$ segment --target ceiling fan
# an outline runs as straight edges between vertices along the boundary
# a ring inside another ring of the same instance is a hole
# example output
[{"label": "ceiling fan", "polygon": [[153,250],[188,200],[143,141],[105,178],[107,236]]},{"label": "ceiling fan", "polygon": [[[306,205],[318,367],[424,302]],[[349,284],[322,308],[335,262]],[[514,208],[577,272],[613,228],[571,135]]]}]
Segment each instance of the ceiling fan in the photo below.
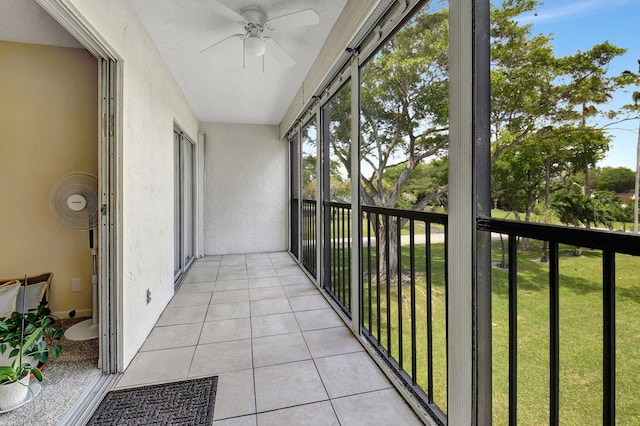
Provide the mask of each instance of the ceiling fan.
[{"label": "ceiling fan", "polygon": [[260,6],[252,6],[244,7],[239,13],[217,2],[213,2],[216,8],[221,14],[243,26],[244,33],[235,34],[216,42],[204,49],[200,53],[209,51],[234,39],[241,39],[243,43],[243,68],[247,54],[254,56],[263,56],[263,62],[265,53],[272,55],[278,62],[287,67],[293,66],[296,61],[278,42],[267,34],[278,31],[284,31],[301,27],[319,24],[319,15],[312,9],[306,9],[270,18]]}]

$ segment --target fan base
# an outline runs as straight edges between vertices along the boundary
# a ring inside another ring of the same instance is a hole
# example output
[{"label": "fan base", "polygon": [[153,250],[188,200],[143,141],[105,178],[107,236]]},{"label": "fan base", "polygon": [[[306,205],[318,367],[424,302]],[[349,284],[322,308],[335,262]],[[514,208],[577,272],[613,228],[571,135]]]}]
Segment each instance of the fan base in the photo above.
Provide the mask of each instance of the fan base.
[{"label": "fan base", "polygon": [[64,335],[68,340],[77,341],[88,340],[98,338],[98,322],[94,322],[92,318],[87,320],[83,321],[76,324],[67,329]]}]

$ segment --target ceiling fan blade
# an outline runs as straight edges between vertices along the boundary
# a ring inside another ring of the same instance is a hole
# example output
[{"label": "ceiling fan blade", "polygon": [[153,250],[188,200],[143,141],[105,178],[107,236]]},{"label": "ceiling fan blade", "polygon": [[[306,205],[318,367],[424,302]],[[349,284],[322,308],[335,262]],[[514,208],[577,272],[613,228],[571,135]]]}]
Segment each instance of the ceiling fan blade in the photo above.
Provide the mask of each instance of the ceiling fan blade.
[{"label": "ceiling fan blade", "polygon": [[245,18],[241,15],[233,10],[217,1],[214,0],[212,3],[216,12],[217,12],[231,20],[237,22],[244,22]]},{"label": "ceiling fan blade", "polygon": [[267,43],[267,52],[272,55],[278,62],[284,66],[289,68],[293,66],[297,61],[277,42],[273,39],[269,37],[264,37]]},{"label": "ceiling fan blade", "polygon": [[282,31],[295,28],[314,25],[318,24],[320,20],[318,15],[312,8],[299,11],[272,18],[266,21],[265,24],[271,31]]},{"label": "ceiling fan blade", "polygon": [[245,34],[234,34],[211,45],[200,51],[201,54],[213,48],[231,40],[235,38],[243,39],[245,36]]}]

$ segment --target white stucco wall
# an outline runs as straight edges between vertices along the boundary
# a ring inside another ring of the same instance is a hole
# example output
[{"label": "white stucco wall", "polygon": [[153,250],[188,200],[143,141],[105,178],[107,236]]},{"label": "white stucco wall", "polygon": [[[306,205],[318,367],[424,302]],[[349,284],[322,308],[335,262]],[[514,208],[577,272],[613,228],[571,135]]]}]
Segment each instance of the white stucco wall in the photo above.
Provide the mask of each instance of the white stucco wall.
[{"label": "white stucco wall", "polygon": [[[123,75],[122,104],[121,173],[120,207],[121,211],[120,236],[122,269],[119,276],[122,322],[122,366],[126,367],[142,344],[173,294],[173,167],[173,126],[176,121],[193,141],[197,141],[198,120],[131,6],[126,0],[95,1],[81,0],[64,0],[76,8],[120,56]],[[151,291],[152,303],[146,304],[146,289]]]},{"label": "white stucco wall", "polygon": [[206,133],[206,144],[205,167],[206,181],[204,201],[204,218],[205,254],[223,254],[278,251],[287,250],[287,143],[278,139],[278,126],[234,124],[201,123],[201,131]]}]

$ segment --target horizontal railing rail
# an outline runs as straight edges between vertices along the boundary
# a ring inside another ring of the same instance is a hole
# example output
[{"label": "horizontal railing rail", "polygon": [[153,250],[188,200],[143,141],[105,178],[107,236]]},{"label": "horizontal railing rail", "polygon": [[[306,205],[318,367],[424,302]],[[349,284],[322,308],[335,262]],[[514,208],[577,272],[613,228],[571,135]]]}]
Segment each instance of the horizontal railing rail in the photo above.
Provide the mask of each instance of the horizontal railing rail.
[{"label": "horizontal railing rail", "polygon": [[478,230],[517,236],[545,241],[554,241],[558,243],[571,245],[599,250],[608,250],[619,253],[640,256],[640,235],[627,232],[618,232],[595,229],[580,228],[500,219],[478,218],[477,225]]}]

